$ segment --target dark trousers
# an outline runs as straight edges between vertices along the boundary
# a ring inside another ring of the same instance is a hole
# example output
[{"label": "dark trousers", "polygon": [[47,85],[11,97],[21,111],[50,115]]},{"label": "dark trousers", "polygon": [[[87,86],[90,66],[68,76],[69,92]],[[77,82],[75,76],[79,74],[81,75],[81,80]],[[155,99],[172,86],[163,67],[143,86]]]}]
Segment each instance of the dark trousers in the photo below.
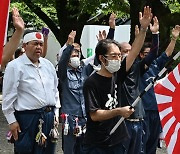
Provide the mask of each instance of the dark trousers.
[{"label": "dark trousers", "polygon": [[[74,129],[76,125],[75,120],[76,116],[69,115],[68,118],[69,127],[69,131],[67,135],[64,135],[62,130],[62,137],[63,141],[62,142],[63,146],[62,144],[64,154],[80,154],[80,149],[82,145],[84,134],[80,135],[82,136],[76,137],[74,134]],[[86,122],[86,119],[82,117],[83,118],[79,117],[78,123],[81,127],[85,126]],[[64,128],[64,122],[63,120],[62,125]]]},{"label": "dark trousers", "polygon": [[119,144],[109,147],[99,147],[95,145],[83,145],[81,149],[81,153],[79,154],[125,154],[125,149],[123,145],[121,144],[123,143],[119,143]]},{"label": "dark trousers", "polygon": [[144,153],[143,142],[144,131],[143,128],[144,128],[143,125],[143,120],[139,121],[130,121],[126,120],[125,122],[128,129],[128,131],[130,138],[123,142],[124,147],[125,145],[126,150],[125,154],[142,154]]},{"label": "dark trousers", "polygon": [[151,110],[150,111],[146,111],[146,114],[144,122],[145,122],[145,147],[144,145],[146,153],[147,154],[156,154],[156,151],[158,144],[159,135],[161,131],[161,125],[159,115],[159,113],[156,109],[155,111]]},{"label": "dark trousers", "polygon": [[[55,153],[55,148],[56,144],[51,142],[51,140],[49,136],[50,131],[53,127],[54,121],[54,114],[53,110],[49,111],[44,110],[44,108],[41,109],[28,111],[16,111],[15,114],[18,124],[19,123],[21,131],[18,135],[18,140],[14,142],[15,149],[15,153],[18,154],[51,154]],[[46,146],[40,146],[36,143],[35,139],[37,134],[39,130],[38,126],[39,124],[39,119],[43,119],[44,122],[43,123],[42,132],[46,135],[47,139]]]}]

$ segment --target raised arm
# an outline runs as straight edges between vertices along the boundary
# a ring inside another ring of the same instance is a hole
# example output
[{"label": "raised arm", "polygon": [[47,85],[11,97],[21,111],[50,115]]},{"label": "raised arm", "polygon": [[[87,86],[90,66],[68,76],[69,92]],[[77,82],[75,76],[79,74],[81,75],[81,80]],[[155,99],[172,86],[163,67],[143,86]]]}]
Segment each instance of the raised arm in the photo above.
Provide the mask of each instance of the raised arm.
[{"label": "raised arm", "polygon": [[141,11],[139,14],[139,21],[141,25],[141,27],[139,33],[135,39],[132,46],[131,50],[128,55],[126,61],[126,71],[128,71],[132,65],[134,61],[138,55],[140,50],[141,50],[142,46],[143,45],[146,34],[146,32],[152,18],[151,7],[150,9],[148,5],[147,7],[144,7],[144,12],[143,17]]},{"label": "raised arm", "polygon": [[64,80],[66,78],[67,74],[67,69],[71,53],[74,47],[71,45],[75,42],[74,41],[76,35],[76,31],[72,31],[68,36],[68,40],[70,41],[66,41],[69,43],[65,45],[67,45],[67,46],[63,52],[59,62],[58,65],[58,75],[60,78],[60,80]]},{"label": "raised arm", "polygon": [[43,28],[42,30],[43,38],[44,36],[44,41],[43,52],[41,56],[42,57],[44,58],[47,54],[48,43],[48,39],[49,29],[47,28]]},{"label": "raised arm", "polygon": [[167,47],[165,52],[168,57],[171,56],[175,46],[176,42],[177,38],[178,39],[180,31],[180,25],[176,25],[175,28],[172,29],[172,37],[170,42],[168,46],[169,47]]},{"label": "raised arm", "polygon": [[[172,29],[172,37],[170,42],[167,48],[166,47],[166,51],[161,54],[161,56],[160,56],[155,60],[156,64],[158,67],[153,67],[155,66],[153,62],[153,65],[150,65],[150,68],[151,66],[153,70],[155,75],[157,75],[158,74],[160,70],[162,70],[164,66],[169,59],[169,58],[172,54],[176,43],[177,38],[178,39],[180,31],[180,26],[178,25],[176,25],[175,28]],[[158,69],[158,71],[155,70]]]},{"label": "raised arm", "polygon": [[150,29],[152,33],[152,43],[151,48],[149,53],[144,59],[146,65],[145,68],[151,64],[153,60],[157,57],[159,48],[159,23],[157,18],[156,15],[153,19],[153,24],[154,25],[150,24]]},{"label": "raised arm", "polygon": [[116,26],[115,22],[116,18],[116,14],[112,13],[109,18],[109,27],[110,25],[109,31],[107,37],[107,39],[114,39],[115,27]]},{"label": "raised arm", "polygon": [[13,24],[15,28],[15,31],[10,40],[5,46],[3,50],[2,60],[1,67],[3,70],[5,67],[5,66],[9,61],[14,54],[16,50],[17,49],[20,42],[20,40],[24,32],[24,22],[22,18],[20,16],[19,12],[17,8],[13,8],[12,13]]}]

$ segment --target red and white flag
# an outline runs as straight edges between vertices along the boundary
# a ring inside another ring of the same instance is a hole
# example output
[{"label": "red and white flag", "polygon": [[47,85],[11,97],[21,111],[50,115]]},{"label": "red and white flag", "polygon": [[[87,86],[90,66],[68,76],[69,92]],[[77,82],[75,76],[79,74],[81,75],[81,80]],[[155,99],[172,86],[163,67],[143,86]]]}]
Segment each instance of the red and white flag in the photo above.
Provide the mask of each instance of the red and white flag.
[{"label": "red and white flag", "polygon": [[180,154],[180,62],[171,73],[167,76],[158,82],[154,88],[156,97],[157,100],[159,113],[163,130],[163,135],[167,148],[168,154]]},{"label": "red and white flag", "polygon": [[5,42],[6,38],[7,30],[9,11],[10,0],[0,0],[0,65],[1,63],[3,48],[3,46]]}]

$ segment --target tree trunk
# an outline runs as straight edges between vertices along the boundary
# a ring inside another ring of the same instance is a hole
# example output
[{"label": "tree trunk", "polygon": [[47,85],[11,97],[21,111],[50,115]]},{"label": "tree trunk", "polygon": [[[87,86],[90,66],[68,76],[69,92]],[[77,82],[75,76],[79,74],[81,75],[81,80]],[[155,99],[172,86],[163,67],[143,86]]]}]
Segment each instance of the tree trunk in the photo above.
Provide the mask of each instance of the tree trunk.
[{"label": "tree trunk", "polygon": [[63,45],[66,41],[69,33],[73,30],[77,31],[76,32],[76,35],[75,42],[79,43],[80,41],[81,33],[83,28],[90,16],[91,15],[85,14],[80,14],[79,18],[77,18],[76,14],[79,13],[78,6],[78,2],[76,1],[73,3],[75,4],[77,9],[71,10],[67,9],[67,0],[56,0],[56,4],[57,16],[59,21],[60,31],[60,37],[59,39],[61,44]]},{"label": "tree trunk", "polygon": [[59,37],[60,39],[59,34],[59,29],[57,25],[42,11],[40,7],[36,5],[30,0],[24,0],[24,2],[31,10],[33,12],[41,19],[42,19],[51,30],[55,36],[58,41],[60,42]]},{"label": "tree trunk", "polygon": [[134,40],[135,36],[135,26],[138,25],[140,26],[139,19],[139,14],[140,10],[142,12],[144,4],[143,6],[143,0],[128,0],[130,5],[130,12],[131,24],[130,39],[129,43],[132,44]]}]

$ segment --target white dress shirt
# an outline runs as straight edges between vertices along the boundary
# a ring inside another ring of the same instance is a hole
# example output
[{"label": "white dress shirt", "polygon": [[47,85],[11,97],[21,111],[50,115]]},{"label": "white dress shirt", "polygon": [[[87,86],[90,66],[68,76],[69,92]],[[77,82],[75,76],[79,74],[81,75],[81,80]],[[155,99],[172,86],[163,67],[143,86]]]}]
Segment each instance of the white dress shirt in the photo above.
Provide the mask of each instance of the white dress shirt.
[{"label": "white dress shirt", "polygon": [[26,54],[23,54],[23,55],[16,59],[10,62],[9,63],[6,68],[4,76],[3,85],[3,98],[2,109],[5,116],[9,124],[10,124],[16,121],[16,119],[14,115],[15,110],[19,111],[39,109],[45,106],[55,106],[55,113],[58,117],[59,111],[58,113],[60,106],[59,93],[57,88],[58,84],[58,81],[55,69],[52,63],[46,59],[44,58],[39,58],[39,66],[34,65],[29,59]]}]

